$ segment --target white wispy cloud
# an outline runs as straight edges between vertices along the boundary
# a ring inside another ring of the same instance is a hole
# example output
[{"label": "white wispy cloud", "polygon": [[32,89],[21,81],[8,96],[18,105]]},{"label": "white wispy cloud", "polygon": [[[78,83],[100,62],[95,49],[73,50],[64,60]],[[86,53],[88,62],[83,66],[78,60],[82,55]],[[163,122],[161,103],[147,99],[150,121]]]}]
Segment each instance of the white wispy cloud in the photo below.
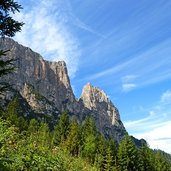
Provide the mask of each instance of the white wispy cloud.
[{"label": "white wispy cloud", "polygon": [[146,139],[149,144],[151,148],[156,149],[160,149],[165,151],[171,154],[171,131],[170,133],[171,127],[171,121],[166,122],[162,123],[162,125],[160,125],[156,128],[150,129],[149,131],[141,133],[135,133],[134,136],[138,138],[142,138]]},{"label": "white wispy cloud", "polygon": [[131,82],[135,80],[137,77],[137,75],[126,75],[121,78],[121,79],[123,83]]},{"label": "white wispy cloud", "polygon": [[171,79],[171,58],[170,54],[171,50],[170,49],[171,40],[170,38],[168,39],[163,41],[152,47],[148,47],[145,51],[135,54],[131,57],[126,60],[122,61],[122,63],[117,64],[110,68],[94,74],[84,78],[84,80],[96,80],[100,78],[103,79],[103,78],[107,78],[111,79],[111,76],[114,76],[115,80],[115,84],[118,80],[118,83],[122,89],[126,86],[126,88],[132,85],[132,91],[134,86],[134,88],[137,88],[142,87],[169,79]]},{"label": "white wispy cloud", "polygon": [[161,102],[165,103],[166,102],[171,102],[171,90],[168,90],[162,94],[161,98]]},{"label": "white wispy cloud", "polygon": [[[156,104],[148,109],[148,115],[144,118],[137,120],[135,120],[125,121],[124,124],[129,133],[134,136],[138,138],[143,138],[147,140],[151,148],[158,148],[170,153],[171,153],[171,131],[170,133],[171,127],[171,101],[170,90],[166,90],[161,96],[161,97]],[[146,111],[145,109],[144,112]]]},{"label": "white wispy cloud", "polygon": [[65,7],[66,3],[61,0],[57,1],[52,0],[50,3],[46,0],[35,2],[33,6],[28,10],[23,11],[19,14],[15,15],[16,18],[25,22],[25,24],[22,29],[22,32],[17,34],[14,39],[23,45],[31,47],[34,50],[42,55],[45,59],[54,61],[63,60],[67,63],[68,68],[70,76],[74,76],[78,68],[79,58],[81,53],[79,49],[79,43],[75,36],[71,32],[67,24],[68,20],[67,11],[67,6]]},{"label": "white wispy cloud", "polygon": [[132,89],[136,88],[136,84],[132,83],[126,83],[122,85],[122,90],[125,92],[131,91]]},{"label": "white wispy cloud", "polygon": [[121,78],[122,82],[122,90],[123,92],[127,92],[132,90],[136,88],[137,86],[134,82],[136,81],[134,80],[138,77],[135,75],[126,75]]}]

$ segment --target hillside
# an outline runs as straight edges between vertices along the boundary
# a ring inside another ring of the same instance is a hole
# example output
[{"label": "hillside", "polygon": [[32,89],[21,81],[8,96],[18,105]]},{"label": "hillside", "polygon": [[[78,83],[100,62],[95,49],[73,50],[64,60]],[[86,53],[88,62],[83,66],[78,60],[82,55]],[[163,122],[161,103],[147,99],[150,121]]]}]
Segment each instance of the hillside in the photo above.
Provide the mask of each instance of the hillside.
[{"label": "hillside", "polygon": [[144,140],[138,140],[134,137],[128,136],[127,132],[120,118],[119,110],[113,104],[104,91],[87,83],[84,87],[80,98],[77,100],[74,95],[70,83],[65,62],[61,61],[57,62],[53,62],[45,61],[39,54],[34,52],[29,48],[20,45],[12,39],[7,38],[5,39],[0,39],[0,49],[9,50],[8,59],[14,59],[14,65],[16,69],[13,73],[1,78],[0,83],[5,82],[10,84],[12,88],[0,95],[0,163],[0,171],[29,170],[75,171],[126,171],[155,171],[159,170],[163,171],[167,171],[171,170],[170,155],[162,151],[150,149]]},{"label": "hillside", "polygon": [[26,102],[28,108],[24,110],[32,112],[24,112],[24,116],[29,117],[32,115],[40,119],[42,117],[48,116],[50,122],[52,123],[59,115],[61,113],[65,111],[69,111],[70,117],[75,117],[80,121],[84,120],[87,115],[92,116],[95,120],[96,125],[99,131],[103,133],[107,137],[114,137],[118,142],[122,139],[126,132],[123,124],[120,118],[120,115],[118,110],[113,104],[108,97],[105,92],[101,90],[97,87],[93,87],[90,83],[84,86],[80,99],[76,100],[75,96],[72,89],[68,75],[66,65],[64,61],[52,62],[47,61],[42,58],[40,54],[33,52],[30,48],[22,46],[13,40],[8,38],[0,39],[0,49],[6,50],[11,49],[7,56],[9,58],[16,59],[14,64],[16,68],[15,72],[1,79],[1,81],[7,82],[12,86],[13,90],[5,94],[4,99],[4,107],[6,102],[6,101],[10,101],[14,97],[18,96]]}]

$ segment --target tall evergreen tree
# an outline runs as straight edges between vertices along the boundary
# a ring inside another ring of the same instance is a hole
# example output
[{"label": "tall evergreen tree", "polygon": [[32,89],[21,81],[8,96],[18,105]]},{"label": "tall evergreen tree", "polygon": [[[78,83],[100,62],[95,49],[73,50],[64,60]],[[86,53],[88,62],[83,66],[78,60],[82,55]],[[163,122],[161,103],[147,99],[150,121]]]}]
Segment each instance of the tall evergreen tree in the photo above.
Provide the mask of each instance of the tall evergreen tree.
[{"label": "tall evergreen tree", "polygon": [[104,134],[103,136],[100,132],[97,136],[96,143],[96,150],[95,159],[94,163],[95,167],[100,168],[98,169],[103,170],[104,168],[104,163],[106,152],[106,146],[107,142],[104,136]]},{"label": "tall evergreen tree", "polygon": [[93,163],[95,159],[96,150],[97,144],[96,140],[97,136],[97,132],[95,124],[94,119],[90,117],[86,117],[86,118],[82,127],[82,154],[85,158],[86,157]]},{"label": "tall evergreen tree", "polygon": [[71,152],[72,155],[77,156],[79,155],[80,149],[81,133],[81,128],[76,119],[72,120],[69,127],[69,131],[66,142],[67,149]]},{"label": "tall evergreen tree", "polygon": [[[22,27],[24,23],[14,20],[10,15],[11,13],[20,12],[20,10],[23,8],[18,3],[13,0],[1,0],[0,3],[0,37],[4,38],[5,36],[12,37],[16,34],[14,33],[21,31],[21,27]],[[14,68],[12,64],[13,60],[14,59],[6,59],[7,54],[8,50],[0,50],[0,78],[13,71]],[[9,85],[5,82],[0,82],[0,93],[1,93],[8,89]]]},{"label": "tall evergreen tree", "polygon": [[105,171],[111,171],[113,166],[113,154],[111,149],[109,145],[106,150],[106,153],[104,163],[104,167]]},{"label": "tall evergreen tree", "polygon": [[49,148],[51,144],[50,135],[49,128],[47,123],[41,122],[38,130],[38,142],[39,142],[38,146],[43,149],[48,149]]},{"label": "tall evergreen tree", "polygon": [[34,146],[34,145],[38,145],[36,144],[38,140],[38,136],[39,124],[37,120],[33,119],[31,119],[28,127],[27,134],[28,141]]},{"label": "tall evergreen tree", "polygon": [[140,170],[140,167],[137,159],[139,158],[136,146],[135,145],[132,141],[130,137],[129,136],[125,136],[123,140],[121,142],[119,146],[118,153],[118,163],[120,171],[135,171]]},{"label": "tall evergreen tree", "polygon": [[22,112],[22,108],[20,104],[19,100],[17,97],[15,98],[9,102],[9,103],[5,112],[3,112],[3,118],[7,119],[8,120],[22,131],[23,130],[27,129],[28,123],[27,125],[27,121],[20,115],[24,114]]},{"label": "tall evergreen tree", "polygon": [[141,167],[141,171],[155,171],[154,163],[155,161],[153,150],[150,149],[147,145],[143,145],[139,150],[139,157],[140,155],[139,160]]},{"label": "tall evergreen tree", "polygon": [[156,171],[170,171],[171,169],[171,165],[167,160],[162,154],[161,151],[157,151],[155,154],[155,160],[154,164],[155,168]]},{"label": "tall evergreen tree", "polygon": [[67,138],[69,127],[69,117],[67,112],[66,112],[62,113],[62,114],[58,120],[57,124],[54,129],[53,136],[53,144],[55,145],[59,145],[59,144],[64,142]]}]

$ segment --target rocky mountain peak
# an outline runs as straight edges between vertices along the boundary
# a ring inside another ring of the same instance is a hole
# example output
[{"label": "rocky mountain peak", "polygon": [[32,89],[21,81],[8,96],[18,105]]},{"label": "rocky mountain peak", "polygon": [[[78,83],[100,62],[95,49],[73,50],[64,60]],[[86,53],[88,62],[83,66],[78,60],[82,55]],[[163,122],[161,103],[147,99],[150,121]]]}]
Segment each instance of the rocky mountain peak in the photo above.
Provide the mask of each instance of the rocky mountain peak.
[{"label": "rocky mountain peak", "polygon": [[109,99],[105,92],[97,87],[94,87],[89,83],[85,85],[83,89],[82,94],[80,99],[81,99],[85,107],[91,110],[98,111],[101,116],[108,118],[111,124],[111,125],[115,125],[123,127],[123,125],[120,120],[120,116],[118,111],[117,109]]},{"label": "rocky mountain peak", "polygon": [[70,81],[68,76],[67,69],[66,65],[64,61],[54,62],[50,62],[43,59],[39,53],[33,52],[30,48],[22,46],[13,40],[8,38],[4,38],[6,39],[0,39],[0,49],[1,49],[5,50],[10,49],[10,51],[7,56],[10,58],[16,59],[16,62],[14,64],[17,69],[14,73],[10,74],[6,77],[6,81],[10,83],[12,85],[14,85],[14,89],[15,89],[20,92],[21,95],[25,98],[26,98],[23,90],[25,90],[25,85],[29,85],[33,88],[35,92],[42,95],[43,96],[55,105],[60,111],[67,110],[67,104],[65,110],[64,108],[61,104],[68,100],[69,101],[73,102],[75,99],[72,89],[70,85]]},{"label": "rocky mountain peak", "polygon": [[[71,87],[66,65],[64,61],[53,62],[47,61],[42,58],[40,54],[34,52],[29,48],[21,45],[11,39],[7,38],[8,39],[0,39],[0,49],[4,50],[11,49],[7,56],[10,58],[16,59],[15,62],[16,71],[8,75],[4,78],[0,78],[0,81],[5,81],[14,86],[13,88],[27,104],[29,106],[30,110],[34,112],[34,116],[48,115],[48,117],[55,118],[63,111],[68,111],[71,117],[74,115],[81,121],[88,115],[93,116],[98,130],[106,136],[112,136],[119,142],[125,134],[126,131],[120,119],[119,113],[117,109],[109,99],[105,92],[97,87],[92,86],[90,83],[86,84],[83,89],[82,94],[79,101],[76,99]],[[9,94],[7,92],[6,97],[9,101]],[[12,99],[12,93],[10,99]]]},{"label": "rocky mountain peak", "polygon": [[94,87],[89,83],[87,83],[84,87],[81,95],[81,99],[83,100],[85,107],[86,107],[91,110],[92,109],[97,107],[97,103],[105,102],[108,103],[109,101],[109,100],[106,94],[102,89],[101,91],[98,87]]}]

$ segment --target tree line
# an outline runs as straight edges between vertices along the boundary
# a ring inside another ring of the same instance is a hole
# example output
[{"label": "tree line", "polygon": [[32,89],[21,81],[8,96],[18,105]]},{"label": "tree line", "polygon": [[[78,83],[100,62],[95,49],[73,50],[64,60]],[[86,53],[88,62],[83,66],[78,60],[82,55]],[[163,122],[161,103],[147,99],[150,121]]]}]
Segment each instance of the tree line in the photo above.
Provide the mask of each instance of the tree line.
[{"label": "tree line", "polygon": [[[80,170],[89,171],[163,171],[167,171],[171,170],[171,165],[170,158],[160,151],[153,151],[146,145],[145,145],[138,149],[127,134],[124,138],[119,145],[111,138],[106,139],[102,134],[97,131],[93,118],[87,117],[83,122],[79,123],[76,118],[70,119],[67,112],[62,113],[58,119],[56,125],[53,130],[49,129],[48,123],[34,119],[28,120],[20,115],[22,111],[19,101],[15,97],[8,105],[5,111],[0,108],[0,171],[26,170],[30,171],[34,170],[41,171],[47,170],[52,171],[82,171]],[[16,32],[21,31],[23,23],[15,20],[9,15],[12,13],[19,12],[23,7],[13,0],[0,0],[0,37],[4,38],[5,36],[12,37],[14,36]],[[9,73],[13,71],[12,59],[5,59],[8,51],[0,50],[0,78],[5,76]],[[8,89],[9,87],[8,83],[0,82],[0,94]]]},{"label": "tree line", "polygon": [[1,112],[0,123],[0,170],[54,170],[64,171],[73,170],[79,171],[83,170],[88,171],[167,171],[171,170],[171,161],[160,151],[154,151],[145,144],[140,148],[137,148],[130,136],[126,135],[118,145],[113,138],[105,138],[97,129],[93,118],[87,116],[84,121],[79,123],[76,118],[70,118],[67,112],[62,113],[58,119],[55,127],[51,130],[46,122],[42,121],[38,121],[35,119],[27,120],[19,114],[20,110],[20,105],[16,99],[10,102],[6,110]]}]

